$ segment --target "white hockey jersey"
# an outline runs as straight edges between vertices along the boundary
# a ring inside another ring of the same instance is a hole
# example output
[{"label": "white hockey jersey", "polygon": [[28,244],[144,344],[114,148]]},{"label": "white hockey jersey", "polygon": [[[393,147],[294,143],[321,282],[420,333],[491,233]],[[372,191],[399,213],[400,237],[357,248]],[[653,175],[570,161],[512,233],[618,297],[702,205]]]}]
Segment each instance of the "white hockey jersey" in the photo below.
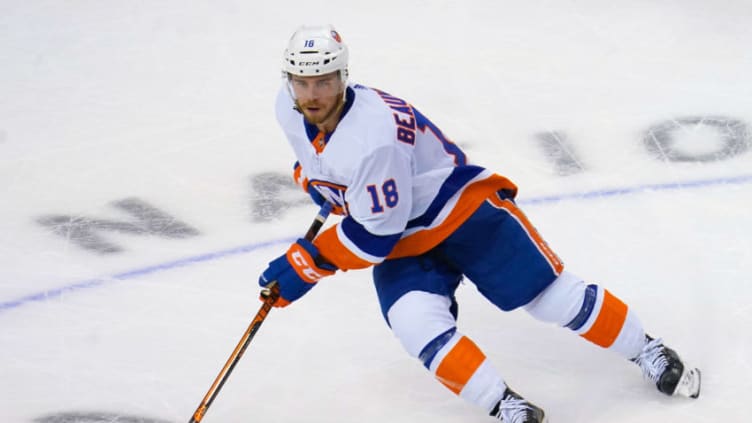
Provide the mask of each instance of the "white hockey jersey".
[{"label": "white hockey jersey", "polygon": [[327,200],[343,210],[344,219],[318,236],[314,242],[323,257],[343,270],[368,267],[385,259],[418,255],[430,250],[446,238],[474,212],[487,197],[504,188],[515,195],[517,186],[505,178],[480,167],[468,165],[465,154],[419,111],[404,101],[382,91],[356,84],[347,86],[345,104],[340,121],[333,132],[325,135],[304,119],[302,114],[294,109],[294,102],[285,85],[280,89],[276,103],[276,116],[298,160],[295,171],[296,181],[306,189],[315,189]]}]

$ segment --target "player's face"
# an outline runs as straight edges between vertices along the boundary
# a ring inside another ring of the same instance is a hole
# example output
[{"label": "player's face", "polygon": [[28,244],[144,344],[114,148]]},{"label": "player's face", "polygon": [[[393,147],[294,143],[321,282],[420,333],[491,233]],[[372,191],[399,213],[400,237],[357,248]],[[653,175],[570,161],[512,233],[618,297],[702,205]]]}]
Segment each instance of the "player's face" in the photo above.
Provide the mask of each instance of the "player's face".
[{"label": "player's face", "polygon": [[321,124],[333,117],[343,100],[343,84],[337,71],[326,75],[304,77],[291,75],[290,83],[297,105],[303,114],[307,121],[313,124]]}]

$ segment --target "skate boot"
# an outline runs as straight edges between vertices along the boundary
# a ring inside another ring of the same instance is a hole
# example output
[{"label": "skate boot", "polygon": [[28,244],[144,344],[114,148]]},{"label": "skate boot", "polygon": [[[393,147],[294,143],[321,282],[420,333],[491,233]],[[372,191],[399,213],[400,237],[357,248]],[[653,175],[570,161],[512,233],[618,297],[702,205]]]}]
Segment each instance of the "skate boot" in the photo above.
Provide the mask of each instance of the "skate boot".
[{"label": "skate boot", "polygon": [[507,387],[502,398],[491,411],[490,415],[505,423],[546,423],[544,411],[535,405],[526,400],[516,393]]},{"label": "skate boot", "polygon": [[657,389],[661,392],[668,395],[679,395],[691,398],[696,398],[700,395],[701,381],[701,373],[699,369],[686,366],[675,351],[665,346],[660,338],[656,339],[646,335],[646,344],[640,354],[635,358],[631,360],[639,365],[645,377],[656,383]]}]

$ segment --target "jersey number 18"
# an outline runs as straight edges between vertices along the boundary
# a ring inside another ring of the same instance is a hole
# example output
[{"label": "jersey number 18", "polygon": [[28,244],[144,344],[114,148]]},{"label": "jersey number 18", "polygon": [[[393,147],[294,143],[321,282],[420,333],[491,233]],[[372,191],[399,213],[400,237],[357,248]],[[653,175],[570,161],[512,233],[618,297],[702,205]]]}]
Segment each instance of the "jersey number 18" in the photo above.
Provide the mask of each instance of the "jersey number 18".
[{"label": "jersey number 18", "polygon": [[399,201],[399,197],[394,179],[389,179],[382,184],[380,193],[376,185],[368,185],[366,188],[370,195],[372,200],[372,205],[371,209],[372,213],[380,213],[384,211],[384,205],[390,208],[395,207]]}]

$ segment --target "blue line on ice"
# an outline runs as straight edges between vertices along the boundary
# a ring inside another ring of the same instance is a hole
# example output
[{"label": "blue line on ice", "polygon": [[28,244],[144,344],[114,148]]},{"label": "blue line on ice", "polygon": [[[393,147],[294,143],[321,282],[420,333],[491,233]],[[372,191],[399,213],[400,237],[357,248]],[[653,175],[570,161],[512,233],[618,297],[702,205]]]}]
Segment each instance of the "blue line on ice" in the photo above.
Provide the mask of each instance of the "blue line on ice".
[{"label": "blue line on ice", "polygon": [[594,199],[632,194],[641,192],[681,190],[707,187],[718,185],[739,185],[752,182],[752,175],[743,175],[741,176],[729,177],[690,181],[666,183],[660,184],[649,184],[630,187],[607,189],[580,193],[564,194],[518,200],[519,205],[534,205],[552,203],[568,200],[575,200]]},{"label": "blue line on ice", "polygon": [[[251,244],[229,249],[204,254],[124,272],[105,277],[86,280],[0,303],[0,312],[5,311],[35,302],[40,302],[59,297],[64,294],[96,287],[109,283],[133,279],[142,276],[228,257],[251,252],[279,244],[292,242],[295,238],[286,238]],[[556,195],[525,199],[521,198],[518,203],[522,205],[536,205],[554,203],[569,200],[579,200],[598,199],[644,192],[657,191],[669,191],[694,189],[720,185],[740,185],[752,182],[752,175],[742,175],[742,176],[719,178],[670,183],[641,185],[629,187],[599,190],[586,192]]]}]

